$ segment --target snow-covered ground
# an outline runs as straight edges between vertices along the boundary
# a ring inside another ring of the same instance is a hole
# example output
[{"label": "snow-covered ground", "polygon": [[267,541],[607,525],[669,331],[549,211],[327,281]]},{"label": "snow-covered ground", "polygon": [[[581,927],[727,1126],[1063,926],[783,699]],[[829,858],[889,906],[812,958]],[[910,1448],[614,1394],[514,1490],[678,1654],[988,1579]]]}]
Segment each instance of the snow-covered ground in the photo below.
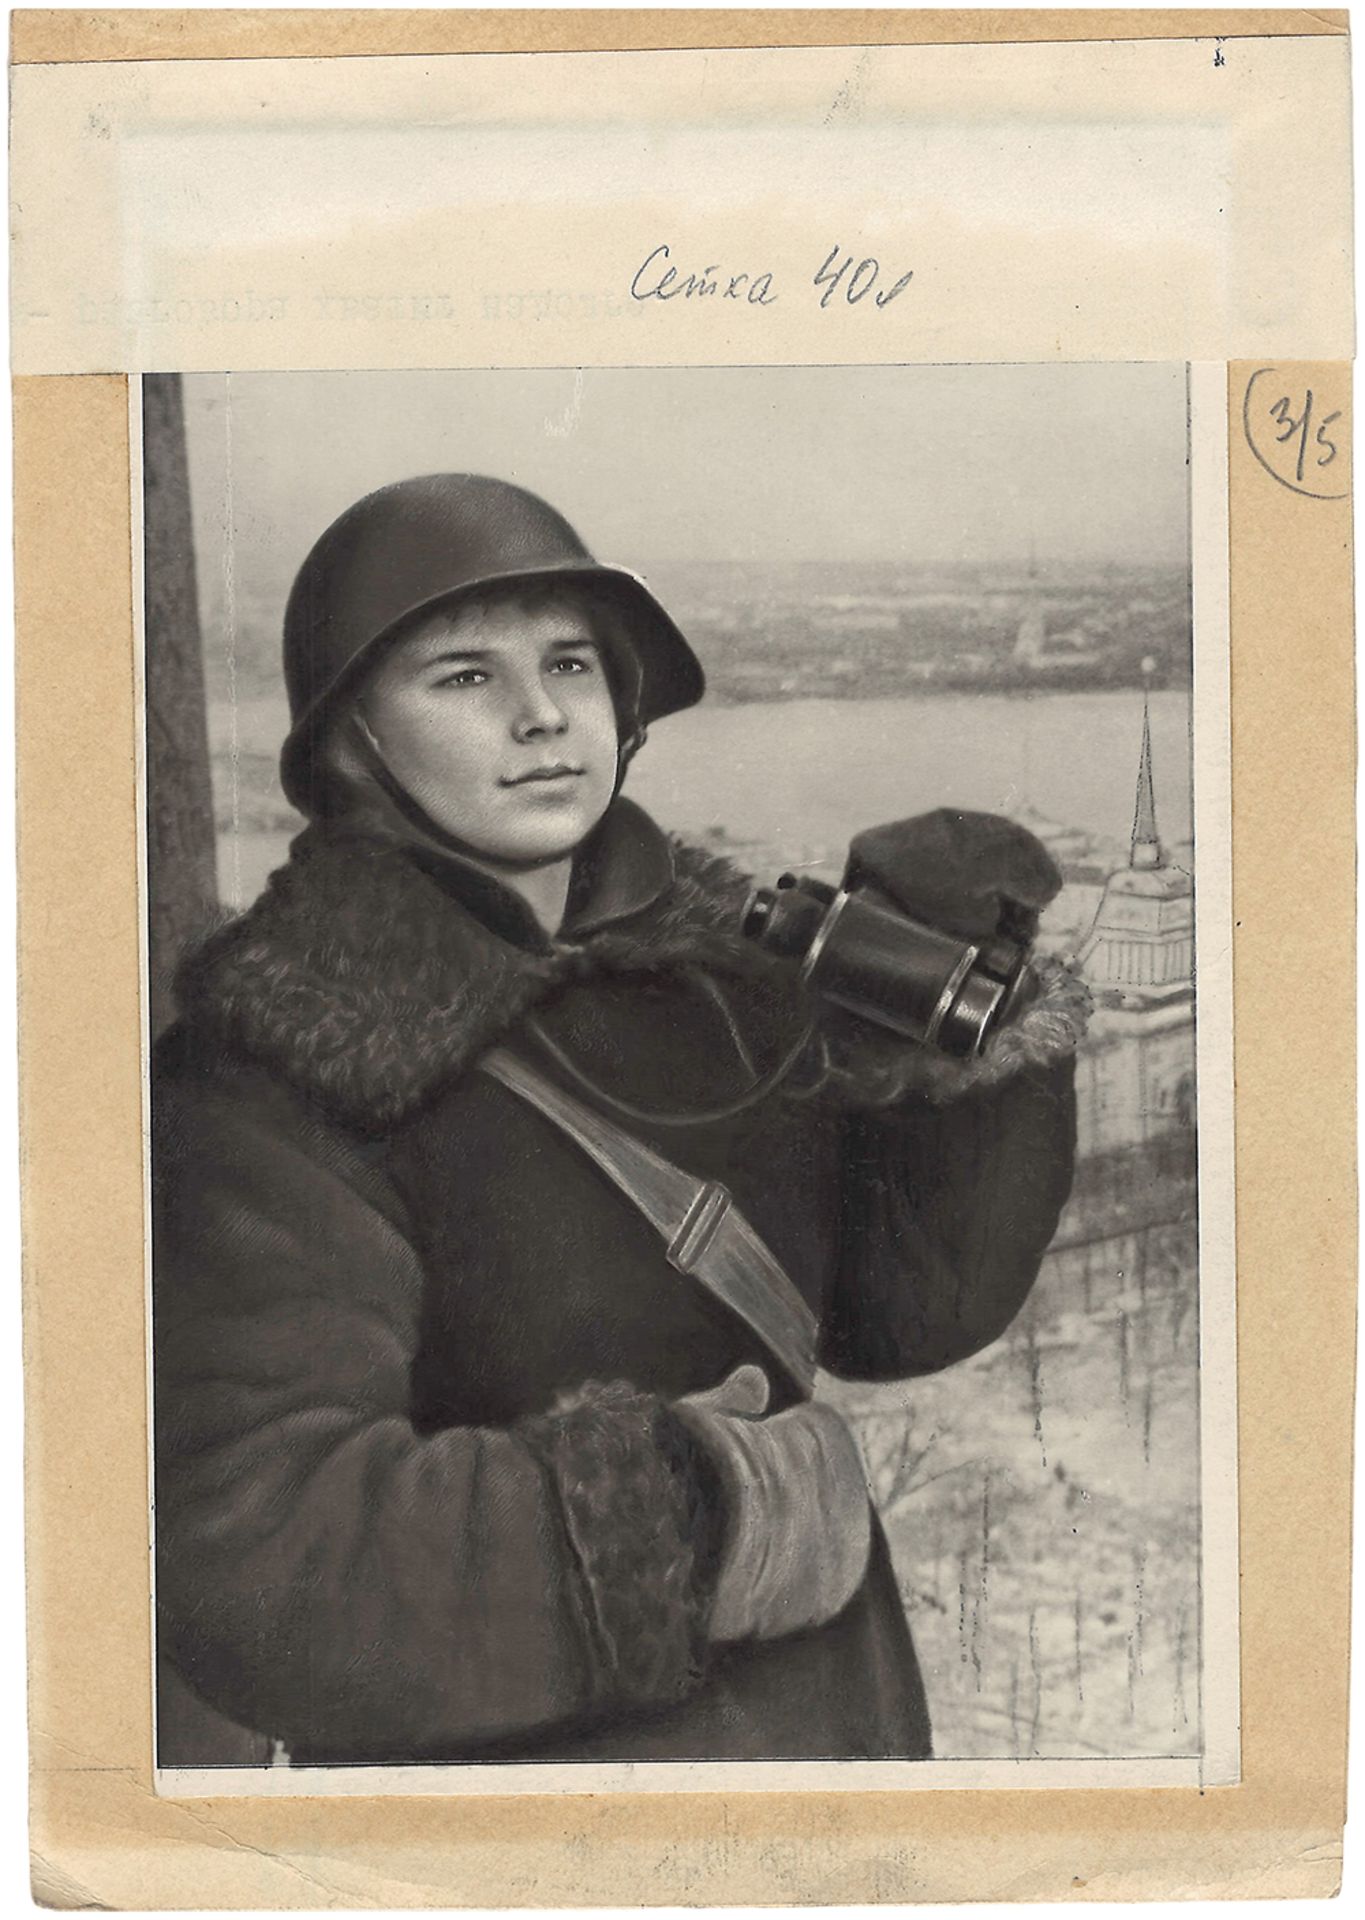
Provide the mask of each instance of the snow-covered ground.
[{"label": "snow-covered ground", "polygon": [[[1089,1307],[1075,1296],[1074,1266],[1050,1259],[1016,1328],[977,1358],[939,1375],[886,1388],[827,1383],[825,1391],[855,1419],[893,1553],[929,1691],[937,1755],[942,1758],[1188,1755],[1199,1751],[1199,1473],[1194,1233],[1189,1229],[1154,1230],[1162,1251],[1144,1280],[1099,1271]],[[1142,1262],[1130,1237],[1098,1258]]]}]

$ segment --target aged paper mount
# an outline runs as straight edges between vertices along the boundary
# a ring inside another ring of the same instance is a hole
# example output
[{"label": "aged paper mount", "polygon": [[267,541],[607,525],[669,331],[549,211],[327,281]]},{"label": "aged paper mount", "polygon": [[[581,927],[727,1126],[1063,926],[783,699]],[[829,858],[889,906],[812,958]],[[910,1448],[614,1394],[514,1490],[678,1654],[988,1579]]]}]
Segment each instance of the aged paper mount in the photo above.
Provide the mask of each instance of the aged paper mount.
[{"label": "aged paper mount", "polygon": [[[1085,1884],[1090,1891],[1329,1890],[1339,1823],[1346,1541],[1340,1494],[1256,1431],[1271,1403],[1293,1394],[1301,1446],[1347,1460],[1349,1288],[1323,1288],[1287,1337],[1274,1310],[1275,1277],[1298,1253],[1282,1210],[1290,1193],[1312,1211],[1314,1256],[1338,1275],[1349,1269],[1349,1217],[1340,1206],[1346,1072],[1305,1101],[1274,1008],[1300,956],[1298,931],[1259,926],[1244,904],[1273,898],[1290,877],[1277,814],[1314,766],[1315,866],[1291,871],[1315,943],[1345,924],[1351,836],[1342,793],[1351,758],[1340,696],[1349,640],[1349,566],[1338,506],[1296,499],[1249,451],[1238,417],[1255,364],[1229,370],[1236,919],[1245,1725],[1241,1784],[1216,1794],[1148,1793],[1101,1795],[922,1797],[901,1817],[895,1795],[783,1796],[654,1799],[624,1795],[593,1816],[598,1863],[588,1871],[564,1851],[587,1817],[572,1800],[490,1803],[477,1832],[454,1844],[420,1812],[235,1804],[224,1868],[220,1904],[317,1904],[305,1862],[326,1860],[332,1898],[433,1903],[590,1898],[927,1898]],[[29,1287],[47,1315],[47,1336],[32,1328],[40,1460],[34,1530],[36,1834],[54,1866],[49,1886],[97,1887],[110,1904],[202,1902],[203,1877],[168,1864],[163,1841],[195,1835],[192,1813],[149,1797],[145,1583],[135,1548],[146,1530],[139,1223],[128,1214],[126,1179],[138,1156],[111,1157],[109,1194],[60,1224],[43,1199],[60,1186],[64,1043],[57,1018],[64,946],[91,951],[79,914],[101,911],[110,1003],[110,1101],[93,1119],[114,1140],[138,1107],[127,1010],[137,1002],[133,821],[102,798],[132,791],[107,716],[134,717],[129,653],[111,661],[100,735],[54,733],[44,714],[63,679],[44,634],[103,595],[111,632],[127,631],[131,613],[124,383],[23,381],[18,392],[21,676],[30,689],[22,744],[27,898],[65,901],[65,921],[30,914],[25,1022],[30,1128]],[[55,91],[39,101],[37,69],[16,90],[16,144],[41,197],[39,152],[61,156],[64,195],[19,236],[16,368],[31,374],[284,364],[628,363],[641,357],[639,320],[580,306],[553,351],[539,292],[593,293],[552,250],[529,276],[512,241],[479,288],[465,356],[414,345],[392,310],[382,230],[362,242],[336,287],[304,269],[303,302],[340,300],[265,347],[241,347],[241,299],[292,250],[241,253],[227,278],[152,206],[156,134],[125,122],[127,69],[93,68],[94,104],[55,66]],[[1260,101],[1292,102],[1284,119],[1228,133],[1229,179],[1246,197],[1234,241],[1187,200],[1155,202],[1134,218],[1133,257],[1105,260],[1083,233],[1057,236],[1055,258],[1081,260],[1078,283],[1111,291],[1064,324],[1060,298],[1020,303],[1018,333],[992,334],[982,307],[942,311],[912,342],[830,337],[810,311],[758,348],[669,310],[663,359],[720,363],[742,357],[865,359],[967,357],[1345,358],[1351,351],[1341,145],[1297,137],[1307,100],[1322,100],[1329,129],[1340,104],[1344,41],[1291,35],[1287,42],[1244,41]],[[80,1326],[83,1286],[121,1303],[117,1335],[102,1325],[99,1362],[113,1373],[103,1467],[74,1504],[46,1404],[59,1405],[97,1351],[77,1335],[58,1357],[53,1332]],[[99,157],[53,130],[76,125],[81,106],[108,108],[106,151],[136,155],[121,210],[131,270],[115,288],[92,279],[78,244],[43,262],[53,215],[109,205]],[[51,1544],[74,1526],[108,1576],[104,1662],[82,1673],[80,1602],[53,1603]],[[80,480],[98,509],[57,554],[38,508],[59,474]],[[60,793],[108,819],[106,843],[62,850],[43,823]],[[1289,274],[1292,193],[1274,191],[1270,156],[1317,209],[1309,265]],[[223,67],[175,76],[182,126],[223,89]],[[1321,671],[1312,690],[1292,675],[1278,640],[1289,612]],[[1146,245],[1157,264],[1146,306],[1119,297]],[[1130,99],[1164,98],[1169,70],[1129,67]],[[743,209],[726,208],[712,175],[718,235],[748,238]],[[1196,247],[1174,259],[1159,215],[1176,209]],[[1207,149],[1185,148],[1172,192],[1199,178]],[[1217,574],[1204,574],[1203,629],[1217,630]],[[1203,769],[1200,805],[1221,809],[1218,765]],[[1303,1145],[1287,1174],[1283,1133],[1299,1110]],[[1305,1633],[1324,1651],[1308,1674],[1293,1669]],[[894,208],[882,211],[878,247],[898,239]],[[648,1865],[665,1851],[672,1871],[662,1892]],[[146,67],[135,78],[154,95],[167,68]],[[719,1847],[704,1808],[729,1808]],[[777,223],[778,256],[805,234]],[[345,90],[361,93],[360,63],[346,63]],[[1000,220],[1027,225],[1031,211],[1012,203]],[[94,309],[69,277],[79,258]],[[1232,1405],[1205,1406],[1228,1432]],[[533,251],[552,237],[532,221]],[[1012,76],[999,97],[1018,111]],[[1007,61],[979,86],[989,96]]]}]

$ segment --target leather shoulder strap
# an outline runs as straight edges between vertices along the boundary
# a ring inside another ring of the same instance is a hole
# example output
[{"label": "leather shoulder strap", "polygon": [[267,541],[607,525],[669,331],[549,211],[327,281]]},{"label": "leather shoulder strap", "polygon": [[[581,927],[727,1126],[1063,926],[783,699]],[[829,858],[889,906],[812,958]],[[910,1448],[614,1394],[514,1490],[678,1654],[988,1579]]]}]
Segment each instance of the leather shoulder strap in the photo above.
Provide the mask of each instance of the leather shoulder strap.
[{"label": "leather shoulder strap", "polygon": [[746,1219],[723,1184],[691,1175],[500,1047],[483,1056],[477,1065],[549,1119],[597,1165],[661,1236],[671,1266],[706,1287],[757,1334],[806,1395],[814,1387],[817,1319],[775,1255]]}]

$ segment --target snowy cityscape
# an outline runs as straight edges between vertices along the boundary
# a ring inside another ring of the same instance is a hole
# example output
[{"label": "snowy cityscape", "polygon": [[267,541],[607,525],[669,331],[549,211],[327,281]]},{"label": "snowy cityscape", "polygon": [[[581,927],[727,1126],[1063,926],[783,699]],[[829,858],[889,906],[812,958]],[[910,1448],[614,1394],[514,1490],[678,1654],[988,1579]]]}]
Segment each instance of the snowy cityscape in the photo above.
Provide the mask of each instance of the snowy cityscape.
[{"label": "snowy cityscape", "polygon": [[809,565],[774,568],[735,564],[656,569],[657,582],[704,661],[712,699],[730,701],[851,694],[865,698],[921,691],[1030,691],[1178,685],[1188,680],[1191,636],[1187,570],[1041,563],[1035,553],[1022,563],[1002,566]]}]

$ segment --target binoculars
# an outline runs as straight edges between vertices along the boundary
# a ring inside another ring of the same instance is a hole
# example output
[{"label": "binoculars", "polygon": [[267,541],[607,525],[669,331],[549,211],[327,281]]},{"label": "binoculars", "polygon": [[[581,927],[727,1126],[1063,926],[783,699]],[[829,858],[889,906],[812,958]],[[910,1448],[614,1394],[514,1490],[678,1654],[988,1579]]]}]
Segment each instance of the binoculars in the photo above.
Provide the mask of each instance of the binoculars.
[{"label": "binoculars", "polygon": [[772,887],[753,891],[742,914],[742,931],[774,954],[799,963],[801,981],[824,998],[881,1027],[963,1060],[978,1057],[990,1036],[1031,1000],[1037,987],[1028,963],[1036,917],[1006,901],[996,934],[986,941],[970,941],[919,923],[877,889],[846,875],[841,887],[787,873]]}]

